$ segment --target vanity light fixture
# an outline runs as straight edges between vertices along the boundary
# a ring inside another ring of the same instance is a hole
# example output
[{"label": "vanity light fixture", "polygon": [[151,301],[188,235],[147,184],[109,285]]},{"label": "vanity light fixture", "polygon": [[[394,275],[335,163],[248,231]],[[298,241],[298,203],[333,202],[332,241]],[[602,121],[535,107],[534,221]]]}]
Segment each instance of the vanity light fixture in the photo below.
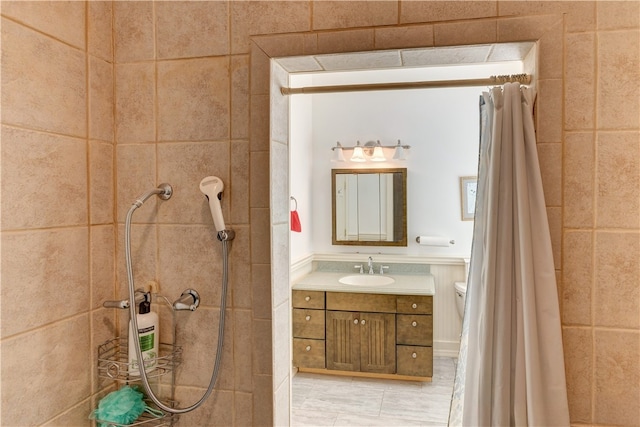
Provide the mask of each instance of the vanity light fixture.
[{"label": "vanity light fixture", "polygon": [[331,160],[335,162],[345,162],[344,150],[352,150],[352,154],[349,160],[353,162],[357,162],[361,163],[366,161],[381,162],[387,161],[386,157],[383,149],[394,149],[392,160],[397,161],[402,161],[406,160],[406,150],[412,148],[408,145],[403,145],[399,139],[396,145],[383,145],[379,141],[369,141],[363,146],[358,140],[356,146],[344,146],[339,142],[332,148],[333,154]]}]

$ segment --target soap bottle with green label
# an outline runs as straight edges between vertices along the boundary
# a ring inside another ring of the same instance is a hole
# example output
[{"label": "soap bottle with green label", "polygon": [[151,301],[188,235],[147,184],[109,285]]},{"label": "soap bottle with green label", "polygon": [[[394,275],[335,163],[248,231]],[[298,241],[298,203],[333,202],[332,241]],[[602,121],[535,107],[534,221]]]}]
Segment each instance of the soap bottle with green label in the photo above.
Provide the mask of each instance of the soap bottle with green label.
[{"label": "soap bottle with green label", "polygon": [[[145,371],[148,372],[155,368],[159,354],[159,319],[157,313],[151,311],[151,305],[147,297],[139,304],[139,311],[136,317],[139,335],[140,346],[143,358]],[[129,325],[128,354],[129,374],[139,376],[140,374],[136,352],[134,344],[135,337],[133,330],[132,322],[130,320]]]}]

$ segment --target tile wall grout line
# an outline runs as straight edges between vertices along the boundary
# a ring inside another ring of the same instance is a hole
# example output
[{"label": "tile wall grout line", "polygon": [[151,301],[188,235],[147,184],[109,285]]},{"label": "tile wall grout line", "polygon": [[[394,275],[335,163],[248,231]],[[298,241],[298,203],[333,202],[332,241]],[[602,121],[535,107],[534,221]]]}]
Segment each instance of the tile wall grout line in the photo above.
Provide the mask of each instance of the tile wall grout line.
[{"label": "tile wall grout line", "polygon": [[591,136],[593,157],[592,198],[592,206],[593,216],[591,222],[592,229],[591,238],[591,273],[590,296],[591,326],[591,355],[590,360],[591,364],[590,383],[590,423],[595,422],[596,414],[596,354],[597,350],[596,345],[596,304],[595,300],[596,294],[595,284],[597,279],[597,242],[596,235],[598,231],[598,209],[597,205],[598,199],[597,195],[598,175],[598,150],[597,146],[598,138],[598,117],[597,113],[599,94],[599,41],[598,20],[597,5],[594,1],[595,14],[594,43],[593,47],[594,63],[594,106],[592,115],[593,127],[594,130]]}]

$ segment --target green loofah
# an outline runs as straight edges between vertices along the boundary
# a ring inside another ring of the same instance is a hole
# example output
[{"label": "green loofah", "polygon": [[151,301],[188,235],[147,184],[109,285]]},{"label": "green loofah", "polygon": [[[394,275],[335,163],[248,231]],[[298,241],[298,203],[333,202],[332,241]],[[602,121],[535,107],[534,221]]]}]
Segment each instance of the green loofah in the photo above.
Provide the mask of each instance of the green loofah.
[{"label": "green loofah", "polygon": [[142,415],[145,411],[155,416],[162,416],[161,412],[152,409],[147,406],[143,399],[144,395],[136,389],[127,385],[116,391],[110,393],[100,401],[97,409],[92,413],[90,418],[99,420],[98,427],[108,427],[112,423],[126,425],[131,424]]}]

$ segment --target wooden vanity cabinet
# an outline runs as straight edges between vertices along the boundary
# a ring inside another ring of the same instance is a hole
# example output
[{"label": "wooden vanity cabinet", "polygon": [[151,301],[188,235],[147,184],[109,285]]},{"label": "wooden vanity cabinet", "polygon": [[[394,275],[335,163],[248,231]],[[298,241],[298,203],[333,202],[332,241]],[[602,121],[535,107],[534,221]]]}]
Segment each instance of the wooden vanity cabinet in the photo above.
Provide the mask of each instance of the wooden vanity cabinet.
[{"label": "wooden vanity cabinet", "polygon": [[[420,380],[428,381],[432,378],[433,338],[432,296],[422,296],[328,292],[293,290],[293,363],[301,370],[351,375]],[[317,318],[322,313],[322,322]]]}]

